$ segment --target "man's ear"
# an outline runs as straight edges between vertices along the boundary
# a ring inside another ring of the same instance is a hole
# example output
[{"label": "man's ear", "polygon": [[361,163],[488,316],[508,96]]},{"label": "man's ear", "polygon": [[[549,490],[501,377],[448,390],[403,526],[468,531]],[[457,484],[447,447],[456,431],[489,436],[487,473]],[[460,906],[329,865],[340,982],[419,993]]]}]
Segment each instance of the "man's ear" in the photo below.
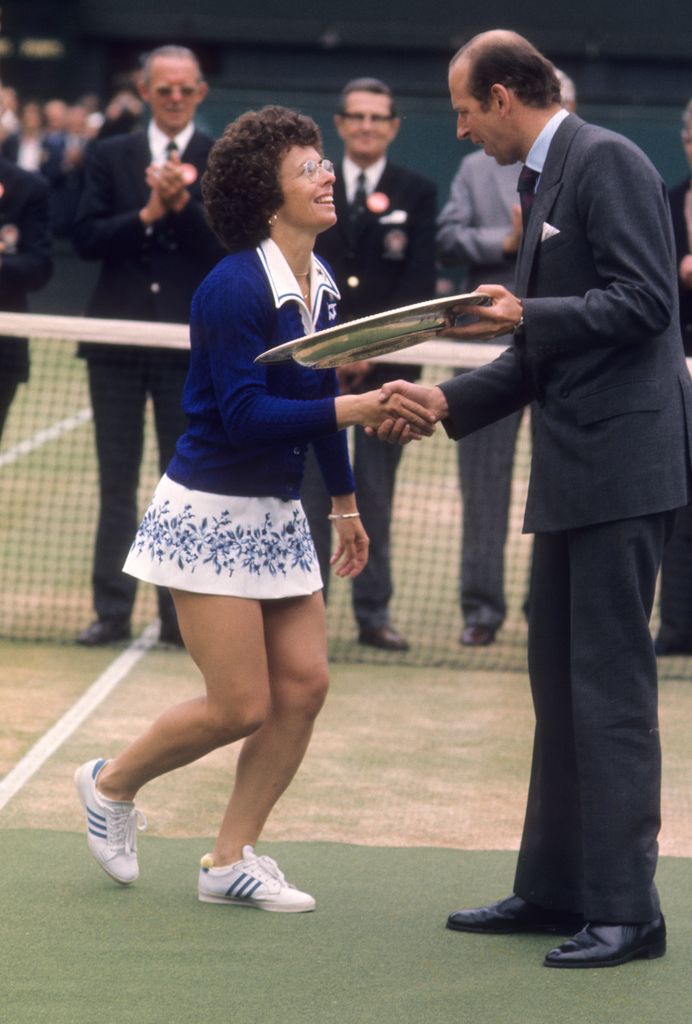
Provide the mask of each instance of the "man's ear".
[{"label": "man's ear", "polygon": [[512,96],[508,89],[503,85],[496,83],[491,86],[490,93],[491,102],[502,116],[506,116],[511,108],[511,104]]}]

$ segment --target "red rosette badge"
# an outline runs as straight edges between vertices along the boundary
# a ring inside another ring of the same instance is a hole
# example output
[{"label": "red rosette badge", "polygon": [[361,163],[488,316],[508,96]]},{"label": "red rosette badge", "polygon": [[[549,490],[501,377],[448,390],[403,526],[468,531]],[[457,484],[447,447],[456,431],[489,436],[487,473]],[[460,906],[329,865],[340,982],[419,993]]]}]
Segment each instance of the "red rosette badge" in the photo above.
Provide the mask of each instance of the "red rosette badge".
[{"label": "red rosette badge", "polygon": [[373,192],[366,198],[366,205],[369,211],[374,214],[380,215],[386,212],[390,205],[389,197],[384,192]]}]

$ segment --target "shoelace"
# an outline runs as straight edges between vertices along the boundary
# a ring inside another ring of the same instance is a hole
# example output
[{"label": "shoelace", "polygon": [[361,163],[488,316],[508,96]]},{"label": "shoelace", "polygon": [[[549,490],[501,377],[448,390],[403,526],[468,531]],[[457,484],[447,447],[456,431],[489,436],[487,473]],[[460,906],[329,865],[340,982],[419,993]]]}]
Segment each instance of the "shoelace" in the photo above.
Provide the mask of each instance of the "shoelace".
[{"label": "shoelace", "polygon": [[295,886],[287,882],[283,873],[278,866],[274,859],[266,855],[256,856],[253,859],[253,867],[257,870],[265,872],[271,878],[277,881],[282,885],[291,888],[295,888]]},{"label": "shoelace", "polygon": [[133,806],[129,809],[111,808],[108,817],[108,845],[113,851],[123,850],[128,855],[136,849],[136,832],[146,830],[148,823],[145,814]]}]

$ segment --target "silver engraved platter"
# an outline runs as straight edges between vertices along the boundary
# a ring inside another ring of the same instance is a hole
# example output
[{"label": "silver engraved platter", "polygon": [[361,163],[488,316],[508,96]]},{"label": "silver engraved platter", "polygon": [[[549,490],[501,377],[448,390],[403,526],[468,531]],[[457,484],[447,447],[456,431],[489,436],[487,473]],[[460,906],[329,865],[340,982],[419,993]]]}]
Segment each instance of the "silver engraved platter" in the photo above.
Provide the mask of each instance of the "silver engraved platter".
[{"label": "silver engraved platter", "polygon": [[[400,350],[436,336],[441,329],[450,324],[450,311],[460,306],[490,305],[492,301],[487,294],[472,292],[423,302],[358,319],[302,337],[267,350],[255,359],[255,363],[270,363],[284,361],[291,358],[305,366],[321,368],[334,367]],[[456,318],[462,315],[456,309]]]}]

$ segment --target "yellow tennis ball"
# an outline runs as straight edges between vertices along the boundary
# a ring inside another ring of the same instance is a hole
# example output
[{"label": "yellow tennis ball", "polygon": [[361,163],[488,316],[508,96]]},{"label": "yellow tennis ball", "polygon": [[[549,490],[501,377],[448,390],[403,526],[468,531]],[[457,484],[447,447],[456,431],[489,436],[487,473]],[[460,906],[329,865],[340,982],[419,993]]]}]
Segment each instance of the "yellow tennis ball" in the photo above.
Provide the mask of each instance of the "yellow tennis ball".
[{"label": "yellow tennis ball", "polygon": [[212,854],[208,853],[201,857],[200,865],[202,869],[207,870],[214,867],[214,862]]}]

